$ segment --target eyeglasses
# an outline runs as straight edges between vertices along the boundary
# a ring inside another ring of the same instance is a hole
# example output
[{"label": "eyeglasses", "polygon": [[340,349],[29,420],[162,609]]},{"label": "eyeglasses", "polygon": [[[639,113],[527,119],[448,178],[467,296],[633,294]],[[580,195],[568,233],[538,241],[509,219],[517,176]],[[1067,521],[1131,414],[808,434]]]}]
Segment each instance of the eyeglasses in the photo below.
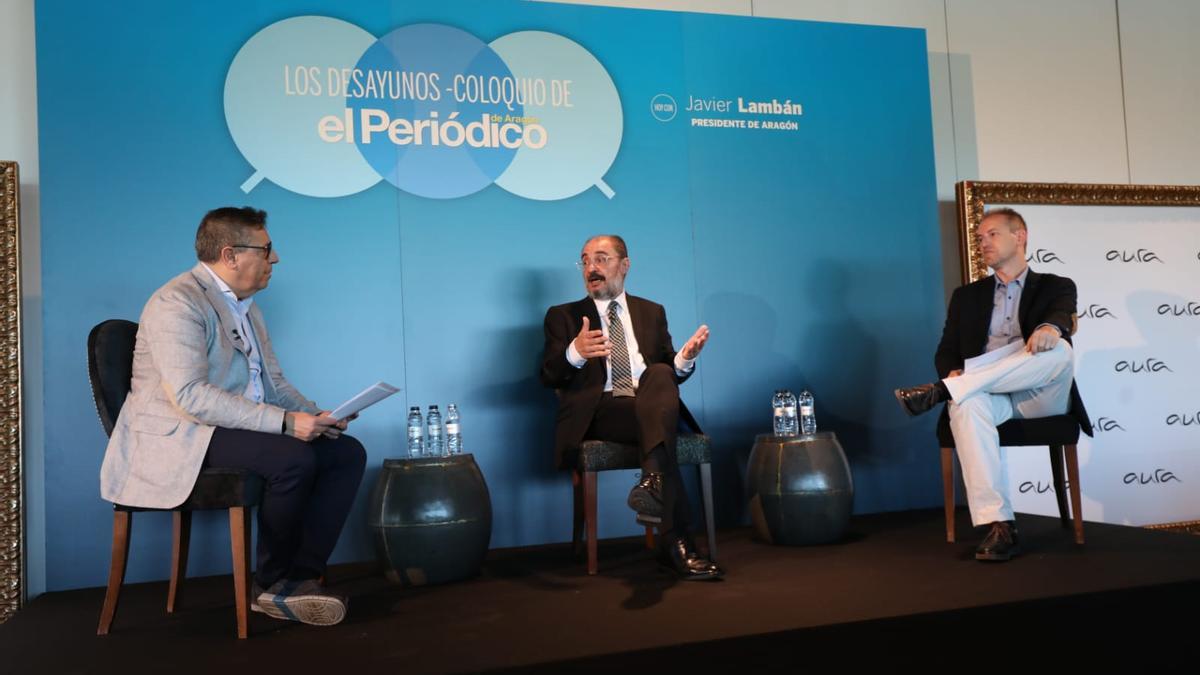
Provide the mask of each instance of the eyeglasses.
[{"label": "eyeglasses", "polygon": [[264,257],[269,259],[273,249],[273,242],[268,242],[263,246],[240,244],[231,245],[231,247],[238,248],[245,248],[262,250],[264,253]]},{"label": "eyeglasses", "polygon": [[606,267],[610,261],[619,259],[619,256],[609,256],[604,254],[600,254],[590,259],[584,257],[574,263],[579,270],[586,270],[591,265],[598,267]]}]

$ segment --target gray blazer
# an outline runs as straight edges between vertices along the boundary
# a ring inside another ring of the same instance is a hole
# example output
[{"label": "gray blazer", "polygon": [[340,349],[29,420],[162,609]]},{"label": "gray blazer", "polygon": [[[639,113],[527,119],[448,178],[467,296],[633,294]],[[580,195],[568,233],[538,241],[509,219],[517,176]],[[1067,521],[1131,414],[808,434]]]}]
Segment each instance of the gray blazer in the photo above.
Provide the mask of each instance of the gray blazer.
[{"label": "gray blazer", "polygon": [[107,447],[101,471],[101,496],[111,502],[137,507],[172,508],[188,497],[199,473],[215,426],[280,434],[285,411],[319,412],[317,405],[300,394],[283,376],[257,303],[253,304],[248,314],[263,356],[264,403],[254,403],[242,395],[250,379],[246,344],[237,331],[238,322],[208,271],[200,264],[173,279],[153,294],[143,311],[136,337],[130,392],[122,408]]}]

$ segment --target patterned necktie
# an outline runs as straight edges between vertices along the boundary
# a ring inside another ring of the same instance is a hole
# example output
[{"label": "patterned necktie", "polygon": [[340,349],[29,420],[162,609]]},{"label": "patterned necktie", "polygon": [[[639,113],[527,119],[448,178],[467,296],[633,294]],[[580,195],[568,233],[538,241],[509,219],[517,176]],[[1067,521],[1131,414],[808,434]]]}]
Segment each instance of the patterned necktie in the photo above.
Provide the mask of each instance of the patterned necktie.
[{"label": "patterned necktie", "polygon": [[629,354],[623,324],[618,312],[620,305],[614,301],[609,304],[607,313],[609,328],[609,337],[612,347],[609,360],[610,364],[613,389],[612,393],[614,397],[631,397],[635,395],[631,373]]}]

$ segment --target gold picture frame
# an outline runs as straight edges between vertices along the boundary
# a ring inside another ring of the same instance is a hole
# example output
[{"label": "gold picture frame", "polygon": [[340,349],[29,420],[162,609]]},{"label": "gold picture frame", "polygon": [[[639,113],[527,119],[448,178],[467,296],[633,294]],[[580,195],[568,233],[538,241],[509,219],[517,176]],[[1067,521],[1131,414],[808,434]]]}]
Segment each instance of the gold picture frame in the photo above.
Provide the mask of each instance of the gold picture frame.
[{"label": "gold picture frame", "polygon": [[0,623],[7,621],[19,608],[22,602],[24,585],[23,487],[21,395],[21,319],[19,197],[20,186],[17,162],[0,161],[0,225],[2,229],[3,267],[0,319],[0,355],[0,376],[3,380],[3,388],[0,392]]},{"label": "gold picture frame", "polygon": [[[990,273],[977,247],[974,233],[989,205],[1020,205],[1024,204],[1082,206],[1155,206],[1200,207],[1200,186],[1004,182],[982,181],[962,181],[956,184],[956,195],[963,284],[969,283],[985,277]],[[1181,522],[1146,525],[1147,528],[1200,534],[1200,521]]]},{"label": "gold picture frame", "polygon": [[1093,206],[1200,206],[1200,186],[1139,185],[962,181],[956,184],[956,193],[963,283],[970,283],[990,274],[975,244],[975,231],[989,204],[1003,205],[1024,204]]}]

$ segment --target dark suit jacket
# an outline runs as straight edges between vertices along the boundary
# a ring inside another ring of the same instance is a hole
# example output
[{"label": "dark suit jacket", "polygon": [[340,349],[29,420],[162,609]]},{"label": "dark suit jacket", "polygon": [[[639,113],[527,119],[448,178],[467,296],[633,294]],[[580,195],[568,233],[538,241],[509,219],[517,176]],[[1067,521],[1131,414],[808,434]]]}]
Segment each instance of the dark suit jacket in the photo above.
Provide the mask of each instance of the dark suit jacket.
[{"label": "dark suit jacket", "polygon": [[[564,454],[566,450],[579,444],[584,438],[602,394],[607,377],[607,365],[602,357],[589,359],[582,368],[574,368],[566,358],[567,345],[579,334],[585,315],[589,318],[591,329],[599,329],[602,321],[591,297],[577,301],[552,307],[547,311],[544,322],[545,342],[539,380],[546,386],[558,390],[559,397],[554,444],[556,467],[564,468]],[[628,312],[640,352],[647,366],[662,363],[674,366],[675,351],[669,332],[664,308],[656,303],[627,293]],[[680,401],[680,418],[697,434],[700,430],[693,417]],[[681,384],[690,375],[677,379]]]},{"label": "dark suit jacket", "polygon": [[[945,378],[952,370],[961,369],[965,360],[982,354],[985,348],[994,305],[995,279],[994,275],[956,289],[952,295],[942,336],[935,357],[935,365],[940,378]],[[1030,269],[1025,281],[1018,310],[1018,317],[1022,335],[1026,340],[1038,326],[1048,323],[1058,327],[1064,338],[1070,343],[1077,298],[1076,287],[1071,279],[1051,274],[1038,273]],[[1092,435],[1092,427],[1076,386],[1073,381],[1069,414],[1076,418],[1085,434]]]}]

